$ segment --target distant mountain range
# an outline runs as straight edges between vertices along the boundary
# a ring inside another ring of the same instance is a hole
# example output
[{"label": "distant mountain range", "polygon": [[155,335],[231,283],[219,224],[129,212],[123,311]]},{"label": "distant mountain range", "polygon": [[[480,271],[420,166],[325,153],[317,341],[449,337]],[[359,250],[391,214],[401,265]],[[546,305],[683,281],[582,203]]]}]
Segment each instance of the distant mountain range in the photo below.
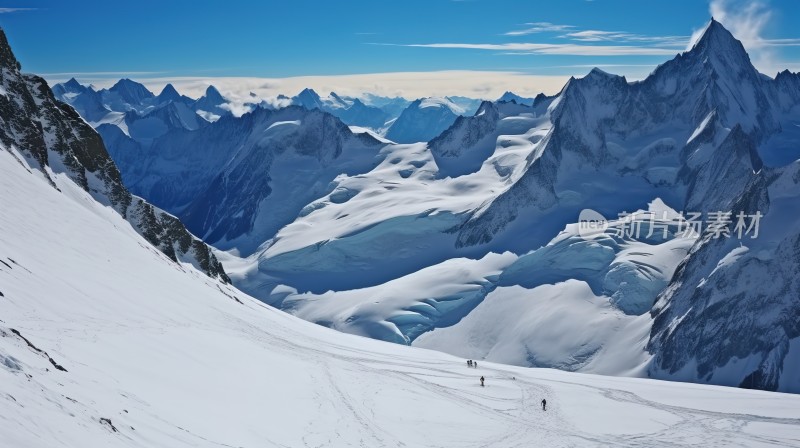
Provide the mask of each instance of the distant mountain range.
[{"label": "distant mountain range", "polygon": [[[194,124],[195,119],[189,117],[191,111],[200,116],[205,124],[231,114],[230,102],[213,86],[209,86],[203,97],[196,100],[180,94],[172,84],[167,84],[159,95],[155,95],[143,85],[129,79],[121,79],[110,88],[97,90],[92,86],[85,86],[73,78],[66,82],[54,85],[52,90],[56,98],[72,106],[91,124],[96,127],[106,123],[118,126],[126,135],[132,123],[148,118],[144,126],[157,133],[173,128],[169,123],[175,119],[163,117],[165,113],[183,117],[179,121],[191,122],[190,127],[197,128],[203,124]],[[292,98],[282,96],[278,99],[285,104],[297,105],[310,110],[318,109],[334,115],[347,125],[368,129],[379,135],[391,133],[399,142],[406,143],[429,140],[451,125],[457,115],[472,115],[481,101],[464,97],[432,98],[419,100],[429,106],[436,104],[446,106],[428,129],[411,130],[413,119],[404,119],[395,127],[395,122],[409,106],[413,106],[407,117],[415,116],[418,106],[403,98],[391,98],[369,95],[359,98],[340,96],[333,92],[324,98],[311,89],[305,89]],[[260,108],[275,109],[274,104],[266,101],[253,101],[245,105],[252,111]],[[170,109],[179,109],[168,112],[155,112],[171,104]]]}]

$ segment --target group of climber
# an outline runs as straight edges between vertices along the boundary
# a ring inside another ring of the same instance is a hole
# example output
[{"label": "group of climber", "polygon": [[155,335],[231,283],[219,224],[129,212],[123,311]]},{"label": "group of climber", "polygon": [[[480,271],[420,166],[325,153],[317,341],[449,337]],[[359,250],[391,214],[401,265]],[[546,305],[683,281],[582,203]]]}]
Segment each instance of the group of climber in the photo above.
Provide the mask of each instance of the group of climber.
[{"label": "group of climber", "polygon": [[[472,360],[468,360],[467,362],[467,366],[473,368],[477,368],[477,364],[476,362]],[[546,399],[542,399],[541,404],[543,412],[544,411],[546,411],[547,402]],[[485,387],[485,377],[481,376],[479,380],[480,382],[481,387]],[[516,378],[512,376],[512,380],[516,380]]]}]

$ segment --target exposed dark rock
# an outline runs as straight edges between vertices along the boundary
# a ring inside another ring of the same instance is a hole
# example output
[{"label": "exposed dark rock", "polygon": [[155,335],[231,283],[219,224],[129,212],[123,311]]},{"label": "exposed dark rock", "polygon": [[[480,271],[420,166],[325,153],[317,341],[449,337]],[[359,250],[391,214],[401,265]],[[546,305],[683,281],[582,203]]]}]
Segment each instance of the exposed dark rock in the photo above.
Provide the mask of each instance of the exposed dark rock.
[{"label": "exposed dark rock", "polygon": [[113,432],[119,432],[115,426],[113,424],[109,418],[103,418],[105,417],[99,419],[100,423],[105,425],[109,427],[112,431]]},{"label": "exposed dark rock", "polygon": [[11,332],[16,335],[20,338],[32,349],[38,353],[46,357],[53,366],[58,370],[65,372],[68,372],[64,367],[60,365],[51,357],[46,352],[42,350],[37,347],[21,334],[18,330],[14,329],[10,329]]},{"label": "exposed dark rock", "polygon": [[57,101],[44,79],[33,75],[22,74],[4,33],[0,29],[0,68],[0,80],[7,94],[0,96],[0,140],[6,148],[16,147],[55,187],[49,173],[62,168],[69,177],[99,201],[110,204],[154,245],[173,260],[181,259],[194,262],[207,274],[224,282],[230,281],[219,262],[208,247],[191,235],[177,219],[132,196],[122,182],[119,170],[109,155],[99,134],[86,123],[72,107]]}]

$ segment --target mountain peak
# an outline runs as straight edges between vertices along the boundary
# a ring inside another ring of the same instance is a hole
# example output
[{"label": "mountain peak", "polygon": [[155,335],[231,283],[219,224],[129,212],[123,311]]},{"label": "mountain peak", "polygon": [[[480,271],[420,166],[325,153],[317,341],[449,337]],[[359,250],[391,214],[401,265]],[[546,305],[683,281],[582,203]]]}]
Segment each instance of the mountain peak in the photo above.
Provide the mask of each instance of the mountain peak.
[{"label": "mountain peak", "polygon": [[501,102],[515,102],[516,104],[533,105],[533,98],[528,98],[522,97],[510,91],[507,91],[496,101]]},{"label": "mountain peak", "polygon": [[701,51],[717,53],[721,55],[735,55],[738,57],[745,57],[749,60],[745,49],[739,40],[738,40],[719,22],[712,17],[707,25],[693,45],[691,51]]},{"label": "mountain peak", "polygon": [[321,98],[313,89],[309,88],[304,88],[299,94],[292,98],[293,102],[304,107],[308,109],[323,108]]},{"label": "mountain peak", "polygon": [[170,93],[171,94],[173,92],[177,93],[177,91],[174,86],[170,83],[169,83],[165,85],[165,86],[162,90],[161,94],[163,94],[166,92]]},{"label": "mountain peak", "polygon": [[308,97],[313,98],[319,100],[320,98],[316,91],[310,88],[305,88],[296,96],[301,97]]},{"label": "mountain peak", "polygon": [[168,83],[162,90],[158,97],[159,102],[163,102],[172,100],[176,100],[180,98],[180,95],[172,84]]},{"label": "mountain peak", "polygon": [[84,87],[76,80],[77,79],[73,77],[66,82],[63,84],[67,87],[74,88],[78,89]]},{"label": "mountain peak", "polygon": [[109,89],[112,90],[119,90],[119,89],[128,87],[133,86],[142,86],[142,85],[128,78],[123,78],[119,80]]},{"label": "mountain peak", "polygon": [[224,98],[215,86],[211,85],[209,85],[206,90],[205,95],[206,98],[217,101],[224,102]]},{"label": "mountain peak", "polygon": [[6,67],[18,70],[21,68],[12,51],[5,34],[4,30],[0,27],[0,67]]},{"label": "mountain peak", "polygon": [[593,67],[590,71],[589,75],[601,76],[605,77],[609,76],[613,76],[612,75],[608,73],[597,67]]},{"label": "mountain peak", "polygon": [[533,104],[533,105],[537,105],[542,101],[546,100],[548,97],[547,95],[543,93],[539,93],[539,95],[538,93],[534,99]]},{"label": "mountain peak", "polygon": [[139,104],[144,100],[154,97],[154,94],[147,89],[144,85],[127,78],[122,78],[109,89],[109,91],[118,93],[126,101],[131,104]]}]

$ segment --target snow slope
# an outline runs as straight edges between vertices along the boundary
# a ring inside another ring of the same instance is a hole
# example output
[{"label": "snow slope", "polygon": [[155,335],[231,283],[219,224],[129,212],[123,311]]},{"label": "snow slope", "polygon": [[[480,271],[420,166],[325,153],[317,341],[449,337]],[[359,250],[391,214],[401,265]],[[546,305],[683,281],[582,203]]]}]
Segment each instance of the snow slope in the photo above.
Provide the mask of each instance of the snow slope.
[{"label": "snow slope", "polygon": [[[64,175],[53,175],[58,190],[14,151],[1,150],[0,165],[0,294],[0,439],[5,446],[36,448],[88,446],[120,447],[407,446],[655,446],[797,446],[800,435],[800,396],[645,380],[590,376],[542,369],[521,369],[481,361],[478,369],[468,369],[462,359],[439,353],[338,333],[279,312],[185,265],[177,265],[151,246],[116,211],[102,205]],[[540,399],[548,399],[548,412],[539,410]],[[477,377],[486,376],[486,388],[479,387]]]},{"label": "snow slope", "polygon": [[[376,286],[316,294],[279,287],[269,297],[269,303],[304,319],[346,332],[384,340],[435,349],[465,357],[525,366],[551,367],[595,373],[644,376],[651,355],[644,350],[651,322],[648,313],[658,294],[667,286],[675,269],[694,244],[697,235],[679,235],[677,221],[658,218],[652,235],[648,237],[650,226],[645,224],[640,236],[624,236],[625,220],[613,220],[605,232],[585,240],[579,235],[577,225],[570,225],[546,246],[521,256],[510,253],[485,255],[482,259],[454,258]],[[662,202],[654,201],[649,212],[654,214],[667,210]],[[228,263],[232,277],[236,279],[240,272]]]}]

